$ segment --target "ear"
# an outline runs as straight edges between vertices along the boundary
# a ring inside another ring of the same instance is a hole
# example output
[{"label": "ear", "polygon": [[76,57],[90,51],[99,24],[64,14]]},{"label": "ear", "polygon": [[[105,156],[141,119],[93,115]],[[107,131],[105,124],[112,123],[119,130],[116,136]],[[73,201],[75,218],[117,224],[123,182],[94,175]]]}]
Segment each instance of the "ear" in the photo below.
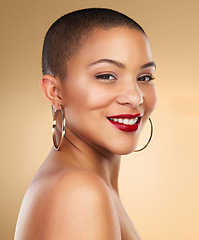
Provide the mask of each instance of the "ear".
[{"label": "ear", "polygon": [[43,75],[43,76],[40,83],[40,88],[41,86],[42,91],[48,100],[51,104],[52,105],[58,110],[60,110],[60,105],[62,105],[62,100],[59,89],[59,80],[54,77],[50,75],[46,74],[47,75]]}]

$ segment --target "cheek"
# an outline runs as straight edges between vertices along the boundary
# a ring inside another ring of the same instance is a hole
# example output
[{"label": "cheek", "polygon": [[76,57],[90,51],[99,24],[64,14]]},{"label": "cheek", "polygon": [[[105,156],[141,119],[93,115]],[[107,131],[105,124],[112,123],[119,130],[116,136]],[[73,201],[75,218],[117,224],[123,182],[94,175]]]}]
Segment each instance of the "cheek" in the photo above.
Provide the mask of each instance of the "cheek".
[{"label": "cheek", "polygon": [[148,111],[149,115],[155,108],[157,104],[157,97],[156,88],[154,84],[152,82],[149,87],[146,88],[144,93],[145,109],[147,113]]},{"label": "cheek", "polygon": [[79,114],[82,112],[88,111],[87,114],[94,112],[90,110],[96,110],[105,108],[112,102],[114,98],[113,93],[111,90],[111,87],[107,88],[102,85],[90,84],[89,87],[85,84],[74,84],[72,87],[68,84],[65,89],[66,89],[65,93],[63,95],[64,103],[66,107],[68,110],[77,112]]},{"label": "cheek", "polygon": [[115,99],[115,95],[114,94],[112,90],[111,92],[111,89],[100,86],[101,87],[91,89],[87,95],[86,103],[90,110],[95,110],[102,109],[102,110],[109,106],[114,99]]}]

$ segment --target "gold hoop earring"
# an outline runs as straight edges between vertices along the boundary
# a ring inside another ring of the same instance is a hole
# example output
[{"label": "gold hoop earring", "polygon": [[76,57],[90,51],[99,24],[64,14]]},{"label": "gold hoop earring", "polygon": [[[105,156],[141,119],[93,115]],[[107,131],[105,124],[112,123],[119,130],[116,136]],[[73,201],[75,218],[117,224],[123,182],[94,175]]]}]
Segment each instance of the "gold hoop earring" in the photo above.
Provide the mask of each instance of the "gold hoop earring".
[{"label": "gold hoop earring", "polygon": [[[52,135],[54,149],[56,150],[60,150],[60,149],[62,145],[66,130],[66,127],[65,114],[62,106],[60,106],[61,108],[61,110],[56,110],[53,117]],[[57,117],[59,112],[61,112],[62,116],[62,124],[60,136],[59,138],[60,138],[59,144],[56,143],[57,139],[57,135],[59,134],[56,134],[57,122]]]},{"label": "gold hoop earring", "polygon": [[153,132],[153,124],[151,119],[149,118],[150,125],[151,127],[151,131],[149,139],[145,146],[140,149],[136,150],[133,151],[135,152],[139,152],[143,150],[147,147],[150,142],[152,138]]}]

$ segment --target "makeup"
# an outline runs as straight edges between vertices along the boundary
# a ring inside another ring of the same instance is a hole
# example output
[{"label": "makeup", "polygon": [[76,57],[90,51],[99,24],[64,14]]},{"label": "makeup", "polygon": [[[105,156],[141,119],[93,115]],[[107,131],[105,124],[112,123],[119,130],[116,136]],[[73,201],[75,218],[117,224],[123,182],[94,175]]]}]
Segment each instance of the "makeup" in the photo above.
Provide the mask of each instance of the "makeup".
[{"label": "makeup", "polygon": [[140,114],[134,114],[136,115],[128,114],[122,114],[118,115],[108,116],[107,118],[110,122],[111,123],[120,130],[126,132],[134,132],[138,130],[139,124],[141,120],[142,115]]}]

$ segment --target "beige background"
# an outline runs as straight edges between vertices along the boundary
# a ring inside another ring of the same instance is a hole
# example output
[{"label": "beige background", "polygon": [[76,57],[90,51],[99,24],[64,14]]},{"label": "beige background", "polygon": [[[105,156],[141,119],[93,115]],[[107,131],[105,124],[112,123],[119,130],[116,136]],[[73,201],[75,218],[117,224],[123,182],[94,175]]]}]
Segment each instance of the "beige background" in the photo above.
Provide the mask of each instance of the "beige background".
[{"label": "beige background", "polygon": [[[165,1],[155,0],[109,0],[82,1],[78,0],[69,1],[65,0],[49,1],[10,0],[1,2],[0,27],[1,42],[0,47],[0,79],[1,83],[0,106],[1,111],[0,172],[1,195],[0,200],[0,239],[5,240],[13,239],[14,230],[18,212],[25,191],[34,174],[46,156],[51,146],[51,114],[50,107],[40,91],[39,84],[41,76],[41,52],[43,37],[51,23],[66,12],[86,7],[109,7],[120,11],[132,17],[142,25],[148,34],[156,63],[158,67],[155,81],[158,91],[159,102],[156,110],[152,116],[155,132],[152,142],[146,150],[140,153],[134,153],[123,157],[120,178],[121,197],[130,216],[144,240],[176,240],[199,239],[199,156],[198,152],[199,118],[199,63],[198,59],[199,51],[199,27],[198,1],[169,0]],[[142,136],[142,142],[146,141],[147,136]],[[150,130],[146,128],[146,133]]]}]

